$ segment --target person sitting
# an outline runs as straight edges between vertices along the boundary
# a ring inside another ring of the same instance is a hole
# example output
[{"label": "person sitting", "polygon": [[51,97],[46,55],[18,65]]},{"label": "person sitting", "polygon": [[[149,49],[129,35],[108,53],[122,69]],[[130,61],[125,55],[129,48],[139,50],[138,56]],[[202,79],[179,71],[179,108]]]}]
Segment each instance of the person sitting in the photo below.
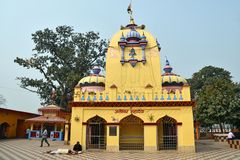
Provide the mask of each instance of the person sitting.
[{"label": "person sitting", "polygon": [[232,140],[236,137],[235,136],[232,132],[231,130],[228,134],[227,138],[228,140]]},{"label": "person sitting", "polygon": [[73,150],[74,152],[75,150],[75,153],[81,154],[82,152],[82,147],[80,143],[79,142],[78,140],[77,143],[74,145]]}]

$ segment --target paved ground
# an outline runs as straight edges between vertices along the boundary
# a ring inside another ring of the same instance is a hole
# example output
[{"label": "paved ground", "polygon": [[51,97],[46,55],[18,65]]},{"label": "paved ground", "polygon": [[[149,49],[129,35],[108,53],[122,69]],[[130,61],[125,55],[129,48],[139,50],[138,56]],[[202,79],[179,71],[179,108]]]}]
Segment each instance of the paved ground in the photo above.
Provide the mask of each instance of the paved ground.
[{"label": "paved ground", "polygon": [[120,152],[115,152],[99,151],[95,152],[91,151],[87,151],[80,155],[50,155],[46,153],[46,151],[55,149],[60,148],[67,148],[71,149],[71,146],[63,145],[63,142],[55,142],[57,141],[52,142],[50,147],[45,146],[40,148],[40,141],[36,140],[14,139],[10,140],[0,140],[0,160],[54,160],[58,159],[63,160],[80,160],[78,159],[87,160],[138,160],[142,159],[151,160],[162,160],[160,159],[169,160],[240,160],[240,150],[235,149],[231,149],[226,143],[216,142],[212,140],[203,140],[196,142],[197,149],[197,153],[193,153],[189,154],[185,153],[179,153],[175,151],[166,152],[166,151],[162,152],[162,151],[152,153],[148,153],[143,151],[133,152],[126,152],[128,151]]}]

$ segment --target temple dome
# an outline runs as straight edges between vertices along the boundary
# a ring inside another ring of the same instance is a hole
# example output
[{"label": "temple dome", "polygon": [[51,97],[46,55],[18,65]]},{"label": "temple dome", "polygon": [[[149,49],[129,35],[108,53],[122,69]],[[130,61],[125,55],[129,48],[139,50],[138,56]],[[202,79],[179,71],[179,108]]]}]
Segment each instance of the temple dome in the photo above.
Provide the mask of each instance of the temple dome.
[{"label": "temple dome", "polygon": [[144,28],[139,26],[137,27],[135,27],[134,30],[127,27],[123,28],[117,32],[117,33],[113,35],[110,41],[109,47],[110,46],[112,47],[110,48],[115,48],[119,47],[118,41],[129,41],[133,39],[135,41],[141,41],[142,39],[146,39],[148,43],[148,47],[151,48],[157,47],[158,46],[156,40],[156,38],[149,32]]},{"label": "temple dome", "polygon": [[82,87],[83,86],[98,86],[102,84],[104,85],[105,83],[105,77],[101,75],[98,75],[92,74],[88,76],[81,79],[78,84]]},{"label": "temple dome", "polygon": [[127,41],[134,39],[132,40],[140,40],[141,38],[141,37],[140,33],[133,28],[127,33],[126,38]]},{"label": "temple dome", "polygon": [[162,77],[162,86],[169,86],[167,85],[176,86],[183,86],[184,84],[188,84],[187,83],[186,79],[178,75],[174,74],[167,75],[163,74]]},{"label": "temple dome", "polygon": [[103,91],[105,88],[105,78],[104,76],[99,74],[101,70],[100,67],[96,66],[94,66],[92,70],[93,73],[88,76],[83,78],[79,81],[77,86],[80,86],[82,89],[82,91],[94,92],[99,91]]},{"label": "temple dome", "polygon": [[166,64],[163,70],[166,72],[163,74],[162,75],[162,86],[182,86],[186,84],[188,84],[188,83],[185,78],[181,77],[181,76],[174,73],[172,73],[172,67],[170,65],[168,60],[166,60]]}]

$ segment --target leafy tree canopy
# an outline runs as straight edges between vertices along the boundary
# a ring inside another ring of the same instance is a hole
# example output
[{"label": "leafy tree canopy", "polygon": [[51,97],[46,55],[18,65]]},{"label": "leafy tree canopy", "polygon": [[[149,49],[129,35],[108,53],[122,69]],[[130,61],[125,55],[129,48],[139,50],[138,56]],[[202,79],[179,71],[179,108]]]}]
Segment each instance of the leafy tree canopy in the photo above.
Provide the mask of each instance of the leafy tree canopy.
[{"label": "leafy tree canopy", "polygon": [[218,67],[207,66],[202,69],[198,72],[194,73],[192,78],[190,81],[193,97],[197,103],[195,110],[195,117],[202,125],[206,126],[210,126],[214,124],[219,124],[222,131],[223,127],[222,124],[225,123],[232,124],[236,126],[240,119],[240,98],[239,100],[240,93],[239,88],[240,90],[239,84],[234,83],[232,82],[230,72]]},{"label": "leafy tree canopy", "polygon": [[73,94],[73,90],[75,86],[80,79],[88,74],[90,69],[97,63],[103,67],[105,59],[105,55],[107,44],[106,40],[100,38],[98,33],[92,31],[84,33],[80,33],[74,32],[73,28],[69,26],[60,26],[53,30],[47,28],[43,30],[36,31],[32,36],[35,46],[33,50],[35,52],[31,57],[26,59],[17,57],[14,62],[25,68],[29,69],[33,69],[37,70],[41,74],[43,78],[38,79],[34,79],[29,77],[16,77],[21,83],[21,87],[25,89],[38,94],[42,100],[42,104],[49,104],[51,101],[51,92],[54,88],[56,94],[55,103],[62,107],[66,107],[70,98],[71,98]]},{"label": "leafy tree canopy", "polygon": [[210,66],[205,66],[207,67],[204,67],[199,71],[193,74],[192,78],[187,80],[190,83],[191,87],[191,95],[194,100],[196,95],[197,97],[197,93],[202,89],[206,82],[211,82],[212,77],[213,78],[219,78],[224,79],[230,82],[231,82],[231,78],[232,78],[229,71],[227,71],[222,68]]}]

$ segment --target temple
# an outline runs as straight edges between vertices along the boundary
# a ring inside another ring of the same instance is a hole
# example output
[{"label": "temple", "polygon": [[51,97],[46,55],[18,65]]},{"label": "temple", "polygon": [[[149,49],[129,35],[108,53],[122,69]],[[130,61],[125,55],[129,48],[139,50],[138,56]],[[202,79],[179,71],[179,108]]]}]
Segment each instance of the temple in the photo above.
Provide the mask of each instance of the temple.
[{"label": "temple", "polygon": [[68,126],[70,119],[70,112],[67,111],[56,105],[52,104],[39,108],[38,111],[39,111],[41,115],[33,118],[26,119],[26,123],[30,124],[30,127],[28,135],[28,139],[37,139],[41,137],[41,134],[43,131],[44,126],[49,131],[48,133],[48,137],[53,140],[57,140],[61,141],[65,139],[67,141],[69,133]]},{"label": "temple", "polygon": [[93,69],[90,75],[81,79],[75,88],[74,93],[74,99],[70,104],[72,112],[71,117],[71,134],[70,141],[71,145],[75,144],[78,140],[82,145],[84,150],[95,149],[99,149],[111,151],[132,150],[157,151],[158,150],[175,150],[187,152],[195,152],[193,113],[192,109],[194,104],[190,97],[190,87],[187,81],[182,77],[172,72],[172,67],[167,59],[163,72],[161,72],[160,55],[161,48],[155,37],[145,29],[145,25],[139,25],[135,24],[132,14],[131,8],[129,9],[130,17],[130,23],[123,27],[111,38],[106,55],[106,72],[105,76],[101,73],[101,69],[97,64]]}]

